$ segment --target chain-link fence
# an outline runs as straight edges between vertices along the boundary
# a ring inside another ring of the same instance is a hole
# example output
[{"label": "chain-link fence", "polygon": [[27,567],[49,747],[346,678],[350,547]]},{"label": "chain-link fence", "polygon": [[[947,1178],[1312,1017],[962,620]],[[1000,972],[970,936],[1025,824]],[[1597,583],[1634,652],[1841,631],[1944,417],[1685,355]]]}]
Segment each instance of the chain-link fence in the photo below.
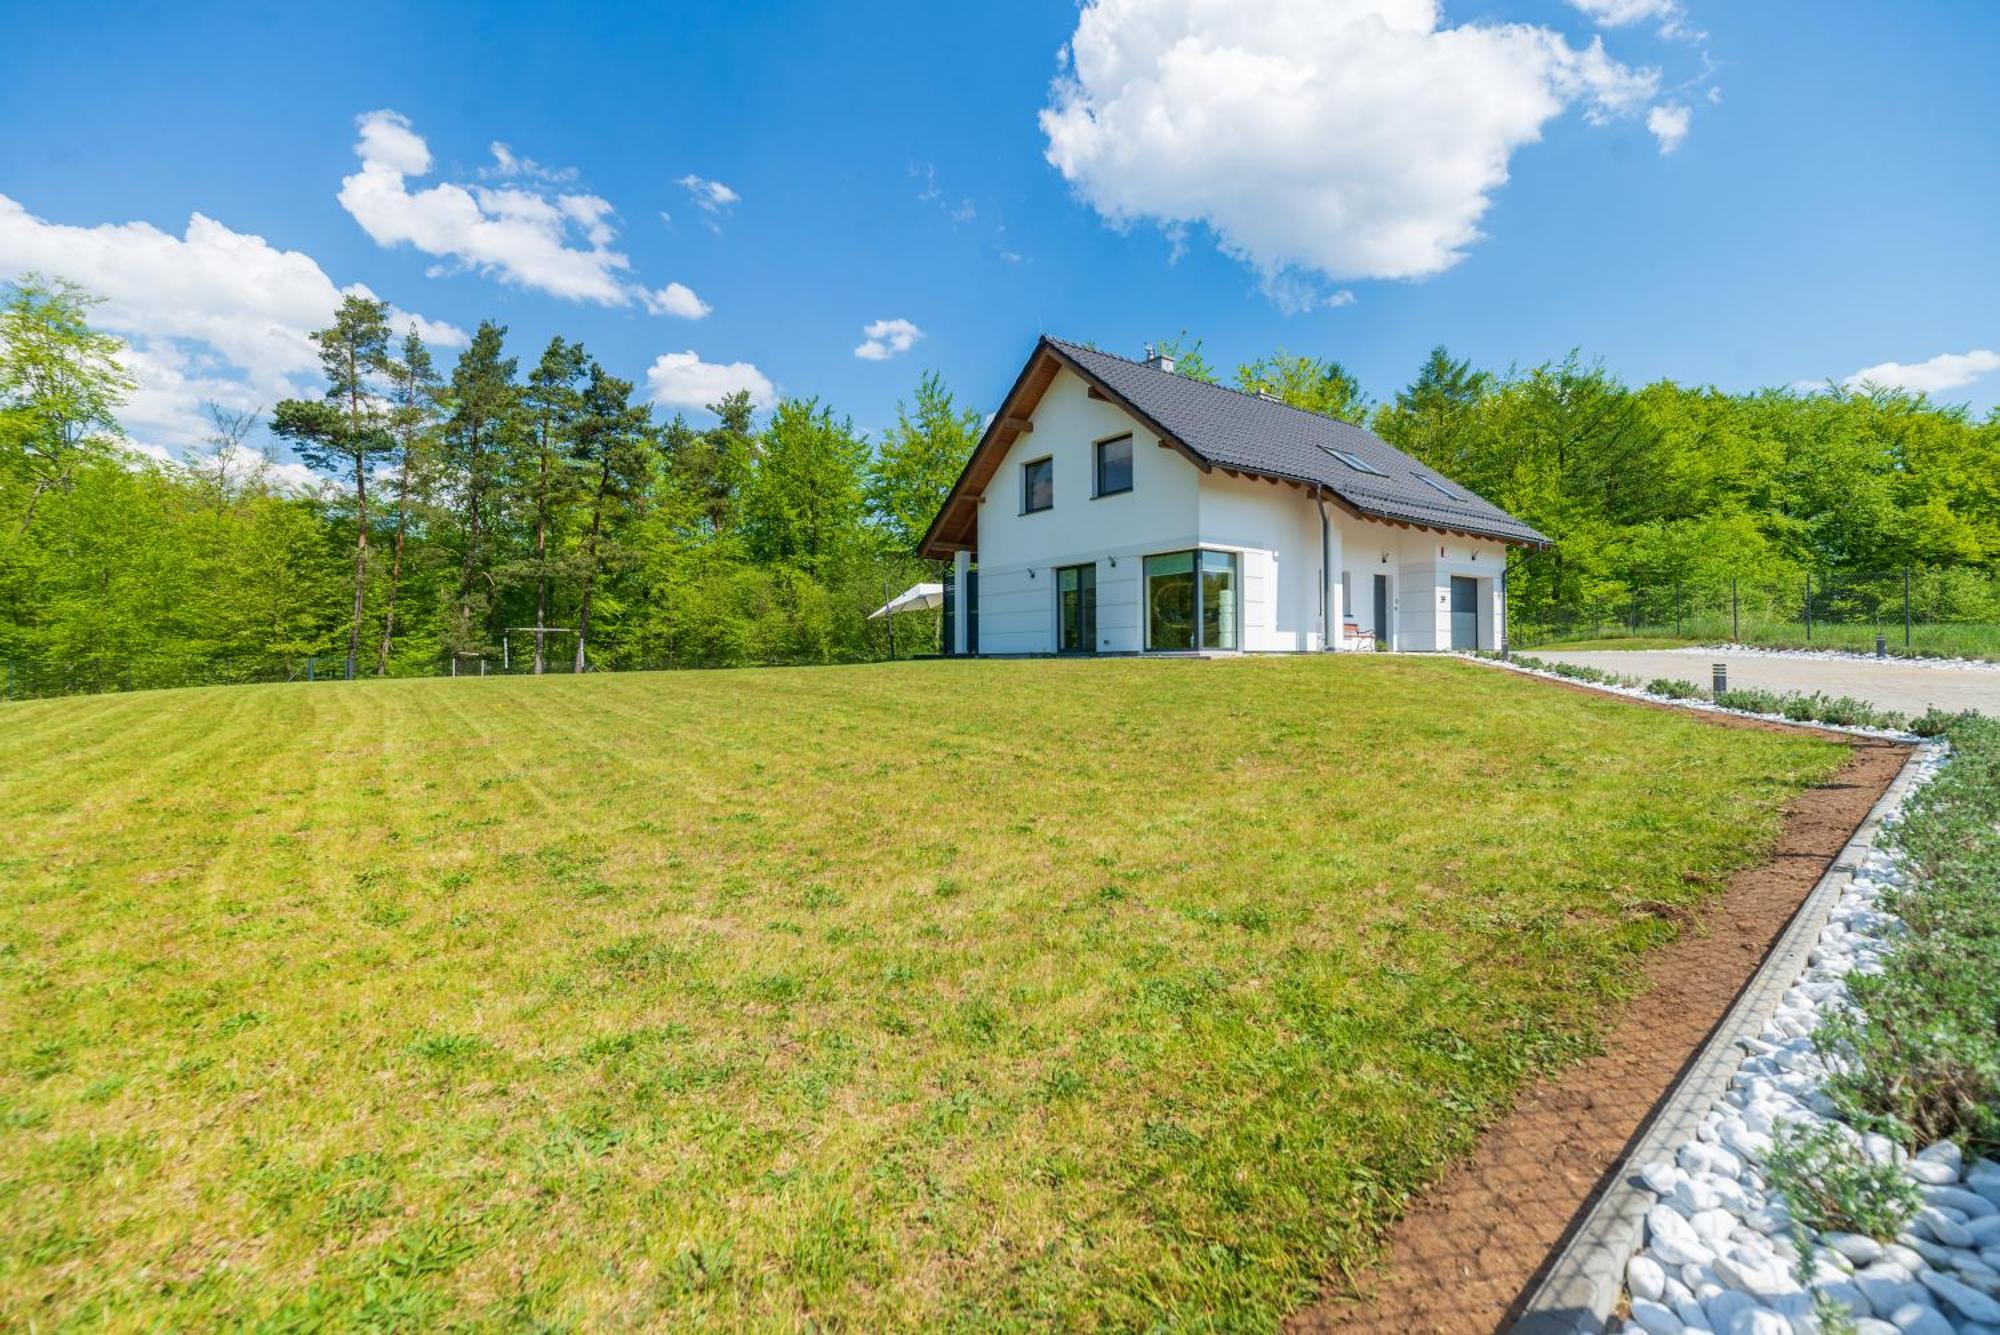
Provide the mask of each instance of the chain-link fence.
[{"label": "chain-link fence", "polygon": [[1830,649],[1915,655],[2000,658],[2000,579],[1987,572],[1963,567],[1912,566],[1877,570],[1779,570],[1702,578],[1596,583],[1553,606],[1546,581],[1514,579],[1510,601],[1511,642],[1521,647],[1565,641],[1658,640]]}]

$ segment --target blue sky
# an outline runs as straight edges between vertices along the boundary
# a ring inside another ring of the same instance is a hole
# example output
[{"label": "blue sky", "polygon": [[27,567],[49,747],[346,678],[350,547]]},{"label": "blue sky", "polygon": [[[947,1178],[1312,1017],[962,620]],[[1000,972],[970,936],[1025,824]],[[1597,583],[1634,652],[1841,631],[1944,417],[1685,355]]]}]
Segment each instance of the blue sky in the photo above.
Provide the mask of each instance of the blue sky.
[{"label": "blue sky", "polygon": [[982,409],[996,402],[1041,329],[1127,353],[1186,328],[1226,367],[1276,347],[1342,359],[1377,397],[1394,393],[1435,343],[1493,369],[1585,351],[1635,383],[1663,376],[1735,389],[1847,377],[1867,367],[1985,412],[2000,396],[2000,273],[1993,258],[2000,193],[2000,6],[1625,0],[1360,0],[1346,6],[1295,0],[1035,0],[1007,5],[478,6],[54,6],[6,1],[11,67],[0,97],[0,278],[31,268],[74,276],[110,297],[103,317],[134,342],[134,435],[165,447],[191,440],[205,396],[252,406],[311,386],[302,335],[340,290],[357,283],[425,321],[442,355],[484,316],[502,321],[525,364],[560,331],[673,407],[715,385],[820,395],[872,433],[928,367]]}]

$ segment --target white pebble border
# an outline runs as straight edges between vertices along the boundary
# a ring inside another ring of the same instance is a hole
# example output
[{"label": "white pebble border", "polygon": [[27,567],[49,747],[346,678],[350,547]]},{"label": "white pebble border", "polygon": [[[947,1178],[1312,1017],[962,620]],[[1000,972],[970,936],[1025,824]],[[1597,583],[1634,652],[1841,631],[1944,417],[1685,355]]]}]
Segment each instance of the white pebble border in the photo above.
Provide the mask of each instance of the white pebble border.
[{"label": "white pebble border", "polygon": [[[1801,974],[1757,1038],[1740,1040],[1747,1053],[1730,1085],[1674,1159],[1644,1164],[1638,1175],[1657,1199],[1645,1215],[1645,1242],[1625,1267],[1630,1315],[1617,1326],[1620,1335],[1826,1335],[1810,1291],[1799,1282],[1793,1220],[1766,1186],[1759,1167],[1777,1125],[1841,1123],[1823,1087],[1829,1068],[1814,1048],[1812,1034],[1823,1017],[1848,1003],[1847,974],[1873,972],[1902,924],[1878,906],[1882,893],[1905,876],[1896,857],[1880,848],[1870,850],[1835,906]],[[1922,1193],[1925,1205],[1896,1242],[1883,1243],[1854,1234],[1812,1234],[1814,1290],[1849,1312],[1858,1335],[2000,1335],[2000,1162],[1964,1161],[1955,1143],[1943,1142],[1908,1156],[1886,1137],[1850,1133],[1872,1159],[1900,1165]],[[1932,742],[1919,752],[1907,796],[1933,777],[1945,761],[1946,747]]]},{"label": "white pebble border", "polygon": [[[1503,660],[1459,654],[1469,661],[1489,664],[1527,675],[1612,694],[1699,711],[1780,723],[1826,731],[1906,742],[1917,742],[1923,740],[1912,734],[1891,730],[1786,719],[1783,715],[1763,714],[1721,707],[1706,699],[1671,697],[1650,692],[1642,688],[1576,679],[1542,669],[1529,667],[1511,659]],[[1518,651],[1522,656],[1535,657],[1534,651]]]},{"label": "white pebble border", "polygon": [[[1896,665],[1955,670],[2000,671],[2000,661],[1941,656],[1898,655],[1893,653],[1879,660],[1872,652],[1834,649],[1789,649],[1733,644],[1714,644],[1631,651],[1598,648],[1573,651],[1583,653],[1618,652],[1644,652],[1680,654],[1708,658],[1723,655],[1758,658],[1799,659],[1852,662],[1883,662]],[[1525,649],[1516,651],[1529,654],[1570,652],[1560,643],[1544,646],[1540,649]]]}]

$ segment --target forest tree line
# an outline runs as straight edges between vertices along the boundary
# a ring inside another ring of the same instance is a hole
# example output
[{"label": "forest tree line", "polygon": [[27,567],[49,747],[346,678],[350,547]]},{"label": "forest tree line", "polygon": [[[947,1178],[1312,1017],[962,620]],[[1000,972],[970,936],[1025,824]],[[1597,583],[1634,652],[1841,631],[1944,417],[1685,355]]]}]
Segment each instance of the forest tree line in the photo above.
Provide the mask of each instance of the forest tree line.
[{"label": "forest tree line", "polygon": [[[866,614],[934,569],[914,557],[915,543],[973,447],[982,422],[930,374],[874,444],[817,398],[784,397],[765,415],[740,391],[710,406],[715,424],[698,430],[679,415],[663,422],[581,345],[559,336],[537,351],[510,347],[504,326],[483,322],[449,368],[438,365],[416,334],[393,330],[383,303],[350,296],[316,334],[325,392],[273,405],[267,417],[213,409],[213,434],[184,460],[168,462],[128,448],[116,410],[133,387],[120,366],[118,341],[89,327],[90,297],[61,282],[23,280],[0,301],[0,672],[13,695],[347,675],[427,675],[511,668],[524,671],[858,661],[887,655],[889,628]],[[269,455],[252,444],[264,425],[323,480],[305,491],[276,484]],[[902,654],[936,649],[936,616],[902,616],[895,628]]]},{"label": "forest tree line", "polygon": [[[91,326],[91,297],[66,283],[29,278],[0,293],[0,690],[15,695],[346,675],[422,675],[499,668],[503,648],[516,671],[862,661],[887,655],[887,625],[865,614],[937,568],[913,549],[977,439],[985,416],[928,373],[876,442],[818,398],[783,397],[765,414],[740,392],[711,405],[712,425],[661,419],[580,345],[559,336],[537,351],[510,346],[504,326],[484,322],[447,369],[377,301],[350,296],[317,334],[324,390],[253,415],[214,408],[211,438],[177,462],[133,450],[117,422],[131,389],[117,340]],[[1394,396],[1372,401],[1338,360],[1279,352],[1236,367],[1232,383],[1361,424],[1552,536],[1552,549],[1512,558],[1509,593],[1516,629],[1543,630],[1620,619],[1640,591],[1742,581],[1754,595],[1781,601],[1805,574],[1861,580],[1913,565],[1931,613],[2000,622],[2000,419],[1873,387],[1731,393],[1663,381],[1636,389],[1577,355],[1522,371],[1485,372],[1439,348]],[[305,490],[279,486],[258,440],[266,426],[322,479]],[[903,654],[936,649],[937,618],[910,615],[896,626]],[[1169,342],[1181,374],[1221,381],[1195,339]]]},{"label": "forest tree line", "polygon": [[[1727,607],[1734,592],[1746,614],[1797,620],[1809,579],[1817,616],[1897,604],[1907,569],[1919,620],[2000,623],[2000,408],[1977,420],[1964,406],[1936,404],[1923,395],[1868,385],[1730,392],[1661,381],[1636,389],[1578,354],[1523,370],[1485,372],[1434,348],[1409,385],[1377,403],[1337,361],[1280,354],[1237,367],[1233,383],[1365,426],[1431,468],[1484,496],[1555,540],[1548,550],[1509,557],[1509,624],[1517,639],[1618,624],[1637,611],[1659,623],[1674,601]],[[1182,374],[1221,379],[1186,336],[1168,346]]]}]

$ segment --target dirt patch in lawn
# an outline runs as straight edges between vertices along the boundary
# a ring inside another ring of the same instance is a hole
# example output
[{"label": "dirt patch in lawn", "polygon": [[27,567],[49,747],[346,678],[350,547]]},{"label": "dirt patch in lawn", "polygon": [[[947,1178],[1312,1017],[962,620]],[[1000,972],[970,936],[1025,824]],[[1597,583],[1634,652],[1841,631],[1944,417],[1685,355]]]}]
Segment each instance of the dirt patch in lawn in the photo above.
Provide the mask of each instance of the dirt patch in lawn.
[{"label": "dirt patch in lawn", "polygon": [[[1356,1286],[1344,1276],[1331,1276],[1321,1299],[1286,1323],[1291,1332],[1489,1332],[1503,1326],[1571,1225],[1599,1195],[1634,1137],[1760,965],[1784,927],[1903,765],[1909,746],[1858,738],[1851,757],[1827,783],[1803,792],[1789,805],[1777,851],[1769,861],[1736,873],[1725,893],[1705,908],[1701,926],[1651,954],[1644,963],[1649,986],[1619,1016],[1600,1055],[1524,1091],[1511,1114],[1484,1134],[1474,1155],[1421,1197],[1391,1232],[1381,1263]],[[1784,726],[1714,715],[1725,726],[1768,728]]]}]

